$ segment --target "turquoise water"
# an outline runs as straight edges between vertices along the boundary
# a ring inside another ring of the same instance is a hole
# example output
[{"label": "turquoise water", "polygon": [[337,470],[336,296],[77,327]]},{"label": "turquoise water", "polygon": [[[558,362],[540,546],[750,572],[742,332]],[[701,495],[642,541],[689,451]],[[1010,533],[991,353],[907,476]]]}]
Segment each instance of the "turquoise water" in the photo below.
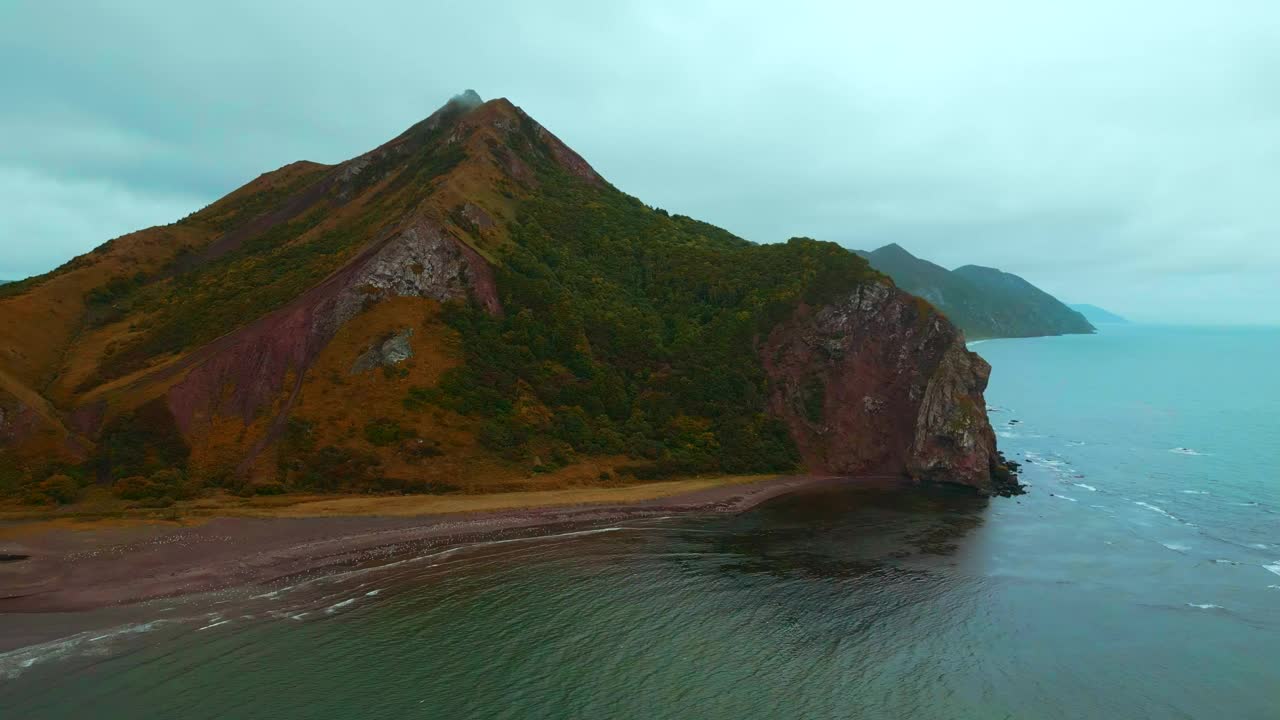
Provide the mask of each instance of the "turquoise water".
[{"label": "turquoise water", "polygon": [[[292,588],[254,588],[219,596],[153,603],[89,615],[102,629],[0,656],[0,714],[7,718],[1119,718],[1280,718],[1280,425],[1275,414],[1280,331],[1133,327],[1093,336],[983,342],[975,347],[995,368],[988,398],[1005,453],[1026,462],[1027,496],[988,502],[945,489],[839,488],[789,495],[741,515],[632,522],[537,540],[487,545],[333,577]],[[57,618],[0,617],[0,629]]]}]

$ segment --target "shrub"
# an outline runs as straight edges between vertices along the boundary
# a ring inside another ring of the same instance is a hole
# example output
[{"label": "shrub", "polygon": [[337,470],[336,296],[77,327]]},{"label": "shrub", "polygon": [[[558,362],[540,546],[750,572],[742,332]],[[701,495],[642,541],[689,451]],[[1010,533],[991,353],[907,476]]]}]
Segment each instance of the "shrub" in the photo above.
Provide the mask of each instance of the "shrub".
[{"label": "shrub", "polygon": [[437,441],[430,441],[419,438],[412,438],[402,443],[400,449],[400,455],[411,462],[419,462],[424,459],[441,456],[444,454]]},{"label": "shrub", "polygon": [[72,503],[79,497],[81,488],[78,482],[73,478],[67,475],[60,474],[51,476],[44,480],[28,487],[24,500],[30,504],[47,504],[60,505]]},{"label": "shrub", "polygon": [[381,418],[369,422],[364,429],[364,437],[370,443],[376,446],[383,447],[395,444],[403,440],[414,436],[414,432],[410,429],[403,428],[396,420]]},{"label": "shrub", "polygon": [[377,457],[370,453],[350,448],[330,445],[295,459],[297,470],[289,472],[289,484],[300,488],[329,491],[344,490],[364,490],[377,483],[381,478],[381,464]]},{"label": "shrub", "polygon": [[148,476],[160,470],[185,467],[191,451],[182,436],[164,399],[156,399],[113,419],[104,427],[97,451],[96,462],[101,476],[109,477]]},{"label": "shrub", "polygon": [[[115,482],[112,488],[114,494],[122,499],[139,501],[148,500],[167,500],[169,505],[175,500],[189,497],[193,490],[186,484],[184,475],[180,470],[169,468],[155,472],[149,477],[138,475],[123,478]],[[166,505],[150,505],[154,506],[168,506]]]},{"label": "shrub", "polygon": [[276,481],[269,481],[267,482],[255,483],[250,485],[253,494],[268,496],[285,494],[286,488],[283,483]]},{"label": "shrub", "polygon": [[127,500],[140,500],[159,496],[151,482],[146,476],[130,476],[117,480],[112,487],[112,492],[119,498]]},{"label": "shrub", "polygon": [[416,478],[405,479],[381,477],[370,486],[369,490],[379,492],[398,492],[406,494],[447,494],[460,491],[459,487],[450,484]]}]

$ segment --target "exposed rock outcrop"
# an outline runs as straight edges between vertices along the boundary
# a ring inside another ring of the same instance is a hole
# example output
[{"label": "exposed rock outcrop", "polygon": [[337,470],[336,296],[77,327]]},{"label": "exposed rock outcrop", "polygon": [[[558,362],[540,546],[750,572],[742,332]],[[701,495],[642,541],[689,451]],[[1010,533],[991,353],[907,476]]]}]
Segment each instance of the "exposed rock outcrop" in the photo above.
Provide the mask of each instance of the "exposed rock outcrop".
[{"label": "exposed rock outcrop", "polygon": [[441,301],[468,295],[493,313],[500,312],[491,269],[483,259],[431,220],[420,218],[394,234],[372,243],[358,259],[285,307],[201,349],[173,372],[187,370],[186,376],[168,391],[168,405],[179,428],[187,437],[219,416],[240,417],[247,426],[265,409],[273,409],[268,431],[245,462],[251,462],[258,452],[277,435],[308,369],[337,331],[369,305],[397,296],[423,297]]},{"label": "exposed rock outcrop", "polygon": [[985,494],[1005,494],[1017,490],[1016,481],[1000,470],[1002,463],[986,413],[983,395],[990,369],[986,362],[965,348],[963,335],[931,306],[885,283],[864,285],[838,301],[823,307],[803,306],[770,333],[762,349],[762,359],[771,381],[771,409],[786,421],[810,471],[837,474],[888,474],[970,486]]},{"label": "exposed rock outcrop", "polygon": [[357,374],[375,369],[379,367],[392,367],[405,361],[413,356],[411,340],[414,331],[411,327],[405,329],[378,343],[371,347],[359,356],[351,368],[351,374]]}]

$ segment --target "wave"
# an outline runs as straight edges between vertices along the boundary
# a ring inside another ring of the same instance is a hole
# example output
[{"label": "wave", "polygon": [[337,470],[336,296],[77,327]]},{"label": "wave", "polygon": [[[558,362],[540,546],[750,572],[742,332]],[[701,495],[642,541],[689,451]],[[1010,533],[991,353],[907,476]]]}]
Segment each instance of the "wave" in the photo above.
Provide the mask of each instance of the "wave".
[{"label": "wave", "polygon": [[1134,504],[1165,516],[1171,519],[1178,520],[1180,519],[1164,510],[1163,508],[1141,501],[1134,501]]},{"label": "wave", "polygon": [[1051,494],[1051,496],[1063,499],[1074,503],[1079,501],[1078,500],[1064,495],[1058,494]]},{"label": "wave", "polygon": [[1179,492],[1183,494],[1198,495],[1207,495],[1211,494],[1207,491],[1199,490],[1180,490]]},{"label": "wave", "polygon": [[632,528],[617,526],[610,526],[532,536],[480,541],[455,546],[421,555],[417,555],[394,561],[320,576],[306,581],[257,596],[252,598],[273,598],[278,594],[290,590],[319,583],[327,583],[338,582],[371,573],[376,573],[400,566],[444,558],[467,551],[490,546],[517,543],[536,543],[542,541],[568,538],[627,530]]},{"label": "wave", "polygon": [[1276,561],[1275,563],[1262,565],[1263,568],[1277,575],[1280,575],[1280,561]]},{"label": "wave", "polygon": [[1093,486],[1083,483],[1073,483],[1077,486],[1085,489],[1092,492],[1097,492],[1097,488]]},{"label": "wave", "polygon": [[332,614],[341,608],[349,606],[356,602],[356,598],[352,598],[336,603],[330,606],[325,610],[326,614]]},{"label": "wave", "polygon": [[1172,453],[1190,456],[1205,456],[1207,453],[1200,452],[1191,448],[1185,447],[1178,447],[1168,450]]},{"label": "wave", "polygon": [[1207,604],[1187,603],[1187,606],[1194,608],[1201,609],[1225,609],[1221,606],[1216,604]]},{"label": "wave", "polygon": [[1162,542],[1161,545],[1168,549],[1178,552],[1185,552],[1191,549],[1190,546],[1183,544],[1170,542],[1168,543]]},{"label": "wave", "polygon": [[34,665],[48,661],[65,658],[75,654],[107,654],[109,641],[116,638],[148,632],[159,626],[172,621],[156,620],[154,621],[119,626],[106,631],[87,631],[49,642],[24,647],[0,654],[0,678],[14,679]]}]

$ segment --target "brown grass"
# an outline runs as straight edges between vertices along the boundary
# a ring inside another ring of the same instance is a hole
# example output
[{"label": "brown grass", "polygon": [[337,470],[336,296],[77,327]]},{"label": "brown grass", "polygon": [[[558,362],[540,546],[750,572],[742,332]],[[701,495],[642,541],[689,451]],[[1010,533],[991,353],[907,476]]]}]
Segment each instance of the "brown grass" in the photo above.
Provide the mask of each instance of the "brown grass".
[{"label": "brown grass", "polygon": [[215,517],[250,517],[254,518],[356,516],[385,516],[406,517],[519,509],[592,505],[619,505],[678,495],[710,488],[752,483],[773,477],[768,474],[687,479],[613,486],[588,486],[543,490],[475,494],[395,496],[312,495],[304,494],[243,498],[222,494],[177,503],[171,508],[152,509],[132,507],[102,491],[91,492],[85,499],[73,505],[57,509],[35,508],[11,504],[0,507],[0,540],[57,529],[90,530],[147,525],[196,525]]}]

